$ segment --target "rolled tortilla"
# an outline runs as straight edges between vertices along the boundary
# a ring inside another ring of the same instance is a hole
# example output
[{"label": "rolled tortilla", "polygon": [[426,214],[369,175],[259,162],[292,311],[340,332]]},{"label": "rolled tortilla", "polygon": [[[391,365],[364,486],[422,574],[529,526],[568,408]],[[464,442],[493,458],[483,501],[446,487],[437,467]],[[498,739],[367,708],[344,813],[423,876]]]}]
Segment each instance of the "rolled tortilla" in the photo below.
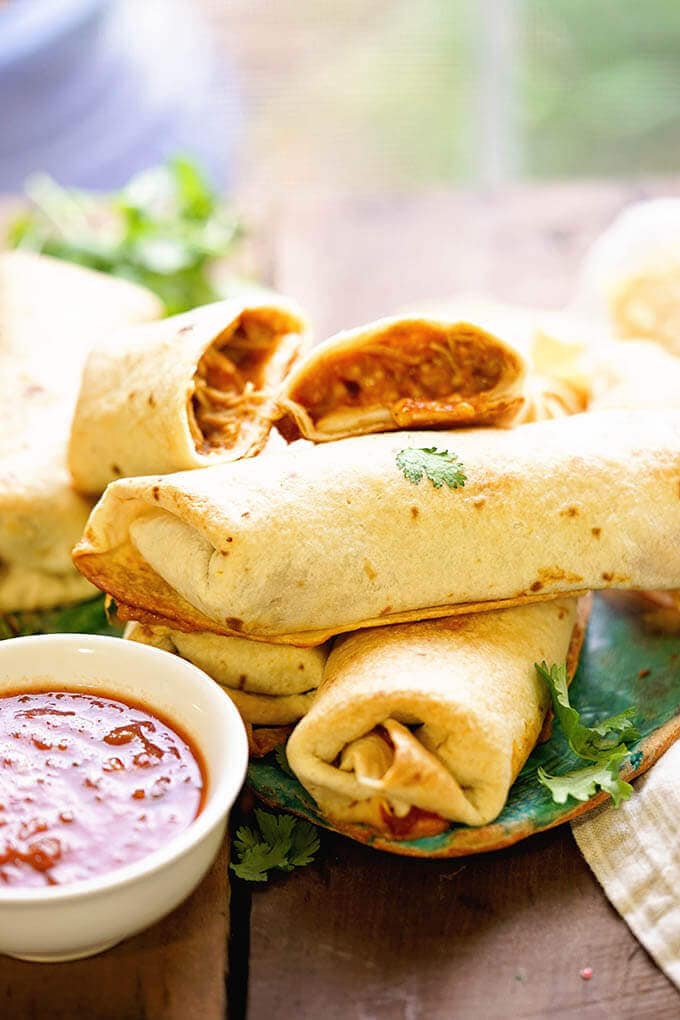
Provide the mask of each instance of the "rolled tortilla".
[{"label": "rolled tortilla", "polygon": [[357,435],[406,428],[510,424],[522,405],[526,360],[520,350],[472,322],[416,316],[388,318],[339,334],[316,346],[287,378],[279,403],[283,418],[278,426],[288,438],[304,437],[319,442]]},{"label": "rolled tortilla", "polygon": [[296,722],[306,713],[321,681],[329,648],[295,648],[291,646],[275,645],[206,633],[185,633],[163,627],[134,623],[127,625],[124,638],[154,646],[178,655],[197,666],[218,682],[230,696],[246,721],[257,726],[280,726]]},{"label": "rolled tortilla", "polygon": [[[121,480],[107,488],[74,554],[79,568],[94,584],[113,595],[128,618],[301,645],[322,643],[331,635],[364,627],[508,606],[601,587],[677,589],[680,576],[680,412],[611,412],[581,415],[504,430],[385,434],[360,437],[326,445],[294,444],[280,454],[173,476]],[[454,451],[468,478],[463,488],[435,488],[425,476],[417,485],[398,468],[397,455],[406,448]]]},{"label": "rolled tortilla", "polygon": [[162,312],[161,304],[150,292],[126,282],[46,257],[18,252],[0,254],[0,401],[3,409],[0,436],[0,612],[47,608],[92,596],[94,590],[72,566],[71,550],[81,534],[92,504],[73,491],[66,465],[66,447],[82,368],[89,346],[108,329],[151,319]]},{"label": "rolled tortilla", "polygon": [[274,393],[301,350],[305,326],[301,313],[285,300],[253,299],[246,301],[229,300],[208,305],[161,322],[120,332],[90,354],[84,372],[70,440],[69,465],[77,490],[88,493],[100,493],[110,481],[125,476],[172,472],[255,455],[265,445],[275,411]]},{"label": "rolled tortilla", "polygon": [[661,198],[634,204],[625,209],[596,241],[585,258],[573,306],[587,316],[598,318],[617,338],[654,339],[673,353],[680,354],[680,246],[678,242],[680,227],[680,198]]},{"label": "rolled tortilla", "polygon": [[477,826],[491,822],[503,809],[510,787],[539,737],[551,696],[536,672],[534,662],[568,663],[570,675],[576,670],[588,609],[582,604],[579,618],[576,599],[557,600],[508,610],[361,631],[338,640],[328,659],[324,681],[308,714],[296,727],[287,745],[287,759],[298,778],[314,797],[325,815],[342,829],[362,823],[392,838],[409,838],[442,830],[451,821]]}]

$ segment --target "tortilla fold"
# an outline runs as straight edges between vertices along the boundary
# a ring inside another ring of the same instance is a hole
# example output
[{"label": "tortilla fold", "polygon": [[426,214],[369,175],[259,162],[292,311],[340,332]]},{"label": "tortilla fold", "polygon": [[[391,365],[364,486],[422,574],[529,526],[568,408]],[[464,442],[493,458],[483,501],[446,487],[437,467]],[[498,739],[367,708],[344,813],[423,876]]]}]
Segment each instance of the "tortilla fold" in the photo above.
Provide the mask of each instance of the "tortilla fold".
[{"label": "tortilla fold", "polygon": [[197,666],[218,682],[232,699],[246,721],[257,726],[280,726],[295,722],[303,716],[310,706],[321,680],[328,651],[327,647],[302,649],[289,646],[268,644],[235,637],[228,637],[206,633],[185,633],[162,627],[131,623],[126,629],[124,638],[154,646],[178,655]]},{"label": "tortilla fold", "polygon": [[[327,445],[294,444],[282,453],[174,476],[127,479],[111,484],[95,509],[73,556],[86,577],[115,598],[129,617],[189,630],[205,630],[300,645],[321,643],[332,635],[363,627],[504,607],[597,588],[677,588],[680,577],[680,412],[609,412],[573,416],[504,430],[385,434],[359,437]],[[416,485],[396,463],[400,450],[433,448],[454,453],[468,476],[463,488],[436,487],[425,477]]]},{"label": "tortilla fold", "polygon": [[86,364],[74,418],[69,449],[69,468],[78,491],[98,494],[114,478],[191,469],[257,454],[265,445],[275,411],[274,394],[301,350],[306,326],[299,311],[283,299],[251,299],[247,301],[230,300],[207,305],[157,323],[121,331],[91,352]]},{"label": "tortilla fold", "polygon": [[366,630],[338,639],[329,657],[323,683],[307,716],[297,725],[286,746],[290,766],[318,803],[323,813],[341,829],[361,824],[394,838],[411,838],[444,829],[450,821],[482,826],[497,817],[505,803],[510,787],[539,738],[551,695],[534,668],[534,662],[567,663],[570,676],[576,669],[590,600],[559,599],[548,602],[495,612]]},{"label": "tortilla fold", "polygon": [[109,329],[161,315],[161,303],[148,291],[127,282],[43,256],[19,252],[0,254],[0,400],[4,409],[0,437],[0,612],[47,608],[87,598],[94,590],[72,566],[71,550],[81,534],[92,505],[73,490],[65,461],[69,430],[82,370],[89,346]]},{"label": "tortilla fold", "polygon": [[407,428],[510,424],[522,405],[526,361],[520,350],[472,322],[416,316],[404,316],[382,319],[353,330],[342,332],[313,348],[288,377],[279,400],[282,417],[279,427],[288,438],[304,437],[319,442],[357,435]]}]

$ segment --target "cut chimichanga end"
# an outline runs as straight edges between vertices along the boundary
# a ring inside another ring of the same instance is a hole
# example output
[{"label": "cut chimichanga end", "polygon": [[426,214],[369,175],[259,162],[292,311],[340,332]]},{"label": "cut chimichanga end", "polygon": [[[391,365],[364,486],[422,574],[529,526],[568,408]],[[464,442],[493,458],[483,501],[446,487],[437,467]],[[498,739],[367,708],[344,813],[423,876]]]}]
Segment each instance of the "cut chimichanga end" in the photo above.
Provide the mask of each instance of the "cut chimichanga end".
[{"label": "cut chimichanga end", "polygon": [[502,811],[511,785],[538,740],[551,697],[534,667],[534,662],[566,662],[573,676],[583,638],[590,600],[560,599],[531,606],[363,631],[338,639],[329,657],[323,683],[308,714],[296,727],[287,745],[287,757],[293,771],[315,799],[326,817],[343,829],[361,823],[387,836],[406,839],[443,830],[451,821],[477,826],[490,822]]},{"label": "cut chimichanga end", "polygon": [[87,520],[92,503],[73,491],[66,464],[69,430],[84,361],[94,337],[127,324],[148,321],[161,314],[161,304],[151,292],[127,282],[43,256],[17,252],[0,254],[0,404],[3,408],[0,429],[0,612],[41,609],[78,601],[94,594],[94,590],[74,568],[70,553]]},{"label": "cut chimichanga end", "polygon": [[319,442],[357,435],[406,428],[452,427],[458,425],[509,425],[522,405],[526,361],[520,350],[472,322],[413,316],[387,318],[337,335],[318,345],[299,363],[287,379],[278,403],[283,417],[278,426],[289,439],[301,436]]},{"label": "cut chimichanga end", "polygon": [[245,301],[231,300],[208,305],[149,326],[122,331],[91,352],[86,364],[71,433],[68,464],[77,490],[88,493],[100,493],[110,481],[120,477],[177,471],[252,456],[264,448],[275,412],[274,395],[303,347],[306,326],[300,311],[284,299],[251,299]]},{"label": "cut chimichanga end", "polygon": [[145,625],[135,622],[128,625],[125,632],[126,639],[148,644],[178,655],[200,668],[220,684],[230,696],[246,721],[257,726],[280,726],[295,722],[306,713],[321,682],[328,651],[327,645],[317,648],[296,648],[291,646],[267,644],[236,637],[228,637],[207,633],[186,633],[165,627]]},{"label": "cut chimichanga end", "polygon": [[[609,412],[561,418],[507,430],[487,429],[363,436],[325,445],[294,444],[280,453],[172,476],[124,479],[108,487],[73,555],[87,579],[112,595],[129,618],[171,625],[177,629],[209,631],[300,645],[320,644],[330,636],[363,627],[504,607],[557,595],[607,587],[662,589],[677,588],[680,577],[680,412]],[[438,472],[457,473],[451,458],[463,466],[465,485],[451,489]]]},{"label": "cut chimichanga end", "polygon": [[585,314],[600,318],[614,336],[625,338],[648,338],[663,344],[673,353],[680,354],[680,247],[677,240],[680,227],[680,198],[661,198],[634,204],[625,209],[595,242],[584,261],[574,306]]}]

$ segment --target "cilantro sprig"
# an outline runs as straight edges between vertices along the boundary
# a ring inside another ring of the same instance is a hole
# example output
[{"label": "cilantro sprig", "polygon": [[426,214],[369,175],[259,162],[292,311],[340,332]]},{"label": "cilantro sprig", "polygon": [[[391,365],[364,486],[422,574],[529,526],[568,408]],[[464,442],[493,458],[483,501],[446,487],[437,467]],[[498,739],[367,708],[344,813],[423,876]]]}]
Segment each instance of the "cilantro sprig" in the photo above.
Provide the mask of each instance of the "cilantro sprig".
[{"label": "cilantro sprig", "polygon": [[633,789],[631,785],[619,778],[619,768],[626,755],[625,749],[612,755],[605,762],[592,764],[580,769],[573,770],[563,775],[551,775],[542,768],[538,768],[538,779],[550,792],[554,801],[558,804],[565,804],[569,796],[581,801],[588,800],[600,789],[610,793],[615,807],[619,807],[622,801],[626,800],[631,796]]},{"label": "cilantro sprig", "polygon": [[211,262],[231,252],[240,233],[240,227],[231,209],[215,195],[198,168],[188,159],[178,155],[165,165],[146,170],[132,178],[121,191],[111,194],[99,194],[61,187],[47,175],[33,176],[24,187],[31,205],[10,226],[7,240],[10,247],[37,251],[145,285],[161,298],[169,315],[217,300],[219,296],[210,278]]},{"label": "cilantro sprig", "polygon": [[564,804],[569,796],[581,801],[587,800],[599,789],[609,792],[616,807],[632,795],[632,786],[619,778],[619,768],[628,752],[627,745],[638,739],[640,734],[633,721],[637,708],[632,706],[589,727],[582,724],[579,712],[570,705],[566,665],[535,664],[536,671],[548,686],[556,719],[575,754],[591,764],[557,776],[548,773],[540,766],[537,771],[538,781],[548,789],[556,803]]},{"label": "cilantro sprig", "polygon": [[233,843],[233,847],[238,860],[230,866],[238,877],[250,882],[263,882],[268,880],[270,871],[277,870],[288,872],[311,863],[320,845],[317,831],[311,823],[287,814],[276,814],[260,810],[255,810],[257,827],[242,826],[237,830]]},{"label": "cilantro sprig", "polygon": [[439,450],[435,447],[429,448],[404,448],[396,454],[396,462],[406,479],[414,484],[418,485],[424,476],[429,479],[435,489],[440,489],[445,485],[452,489],[463,487],[467,479],[463,465],[456,457],[455,453],[451,453],[447,450]]}]

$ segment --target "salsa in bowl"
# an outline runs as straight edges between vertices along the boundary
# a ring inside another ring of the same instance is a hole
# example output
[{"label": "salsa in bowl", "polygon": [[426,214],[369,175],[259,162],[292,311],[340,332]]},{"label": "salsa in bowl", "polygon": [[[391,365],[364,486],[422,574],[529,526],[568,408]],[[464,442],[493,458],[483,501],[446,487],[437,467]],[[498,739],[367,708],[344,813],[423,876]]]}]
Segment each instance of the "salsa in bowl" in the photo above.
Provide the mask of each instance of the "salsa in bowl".
[{"label": "salsa in bowl", "polygon": [[33,960],[65,960],[93,954],[148,926],[173,909],[194,889],[213,861],[224,834],[228,813],[244,779],[247,758],[245,727],[231,701],[211,679],[191,664],[150,647],[107,637],[79,635],[48,635],[9,640],[0,644],[0,952]]}]

